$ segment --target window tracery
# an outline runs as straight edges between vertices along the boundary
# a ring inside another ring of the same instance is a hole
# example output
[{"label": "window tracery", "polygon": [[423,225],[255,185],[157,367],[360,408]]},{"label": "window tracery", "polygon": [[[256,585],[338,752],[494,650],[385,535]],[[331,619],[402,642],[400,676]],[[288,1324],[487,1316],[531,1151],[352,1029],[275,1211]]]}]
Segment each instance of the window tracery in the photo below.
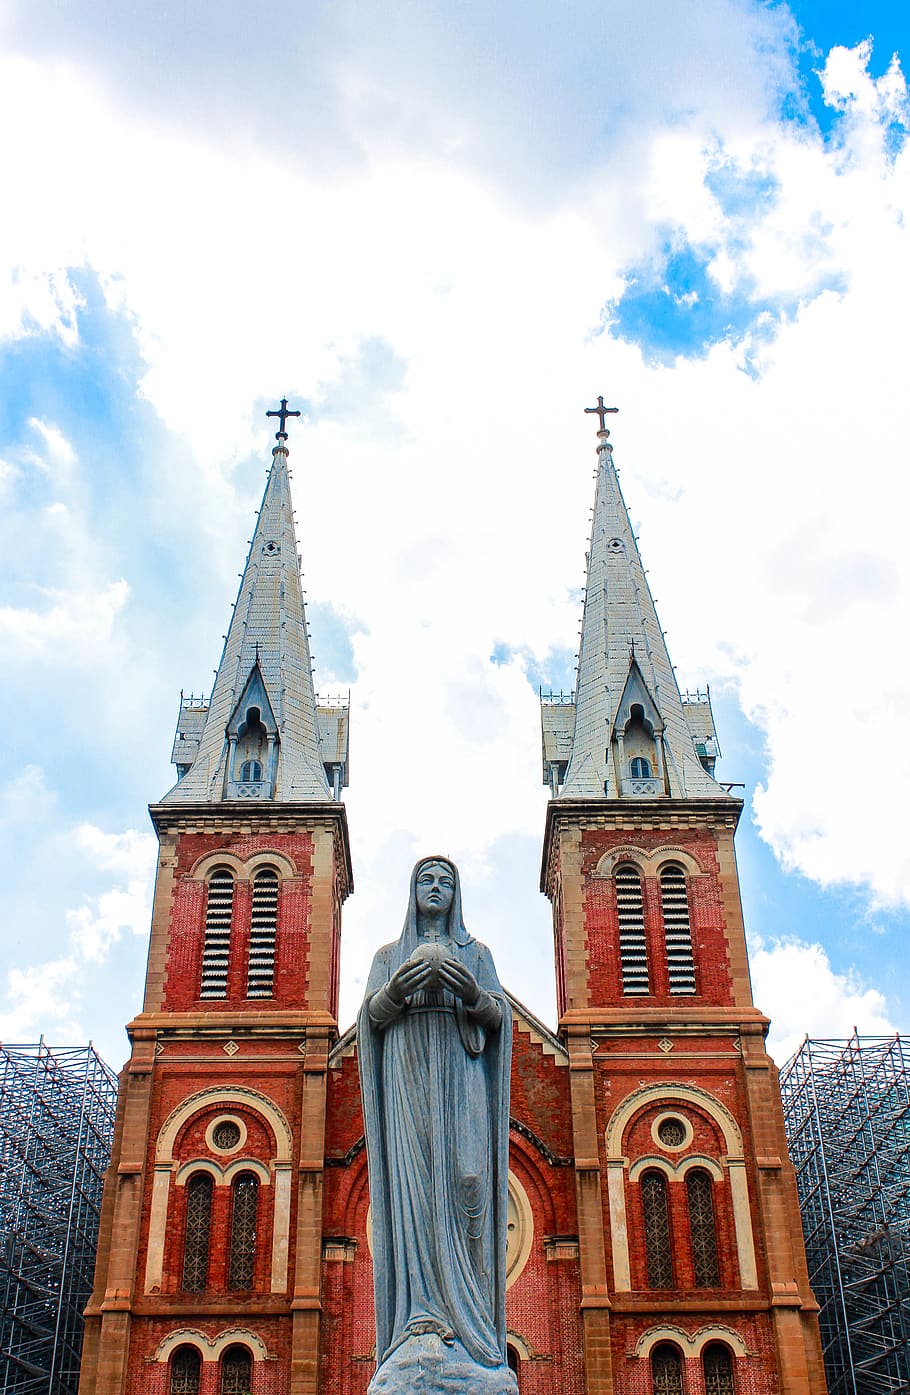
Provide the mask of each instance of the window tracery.
[{"label": "window tracery", "polygon": [[718,1341],[706,1346],[703,1355],[703,1369],[706,1395],[735,1395],[732,1356],[728,1348]]},{"label": "window tracery", "polygon": [[233,1290],[248,1290],[253,1287],[255,1259],[259,1189],[259,1180],[253,1173],[242,1173],[232,1183],[232,1196],[228,1286]]},{"label": "window tracery", "polygon": [[186,1217],[182,1287],[187,1291],[200,1292],[205,1290],[208,1278],[212,1201],[213,1193],[213,1179],[209,1173],[201,1171],[193,1174],[186,1186]]},{"label": "window tracery", "polygon": [[647,1282],[650,1288],[665,1289],[674,1287],[674,1278],[667,1185],[665,1174],[657,1169],[649,1169],[641,1177],[641,1195],[644,1223]]},{"label": "window tracery", "polygon": [[268,867],[257,872],[253,880],[247,994],[251,998],[272,996],[274,981],[274,969],[279,883],[278,873],[272,868]]},{"label": "window tracery", "polygon": [[679,995],[696,993],[696,986],[686,877],[682,868],[675,864],[669,864],[660,871],[661,898],[669,988],[670,994]]},{"label": "window tracery", "polygon": [[713,1196],[713,1182],[708,1172],[702,1168],[694,1168],[686,1173],[686,1185],[690,1232],[695,1284],[696,1288],[712,1288],[720,1286],[720,1278]]},{"label": "window tracery", "polygon": [[652,1388],[654,1395],[683,1395],[682,1372],[682,1361],[678,1349],[670,1343],[662,1342],[653,1349],[651,1360]]},{"label": "window tracery", "polygon": [[619,951],[623,994],[627,996],[648,994],[650,990],[644,920],[644,906],[641,879],[638,869],[632,865],[620,865],[614,874],[619,932]]},{"label": "window tracery", "polygon": [[208,880],[202,963],[200,997],[205,998],[224,998],[227,994],[228,971],[232,914],[233,910],[234,882],[233,874],[227,867],[216,867]]},{"label": "window tracery", "polygon": [[252,1395],[252,1357],[245,1347],[234,1346],[227,1349],[222,1359],[221,1368],[221,1395]]},{"label": "window tracery", "polygon": [[201,1355],[195,1347],[187,1346],[178,1347],[171,1358],[170,1369],[169,1395],[199,1395],[201,1367]]}]

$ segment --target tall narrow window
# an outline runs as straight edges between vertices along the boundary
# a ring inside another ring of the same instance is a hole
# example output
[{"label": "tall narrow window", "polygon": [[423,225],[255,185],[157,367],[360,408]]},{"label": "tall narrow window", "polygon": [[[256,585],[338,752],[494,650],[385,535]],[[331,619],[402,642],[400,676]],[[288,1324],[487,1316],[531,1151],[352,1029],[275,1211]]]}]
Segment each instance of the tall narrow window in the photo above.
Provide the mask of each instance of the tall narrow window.
[{"label": "tall narrow window", "polygon": [[251,1395],[252,1387],[252,1359],[248,1349],[234,1345],[225,1352],[221,1366],[221,1395]]},{"label": "tall narrow window", "polygon": [[234,1180],[232,1188],[232,1199],[228,1286],[233,1290],[249,1290],[253,1287],[256,1241],[259,1180],[253,1173],[242,1173]]},{"label": "tall narrow window", "polygon": [[703,1351],[703,1366],[706,1395],[735,1395],[732,1357],[728,1348],[720,1343],[711,1343]]},{"label": "tall narrow window", "polygon": [[200,996],[204,998],[224,998],[227,994],[227,986],[234,885],[233,875],[227,868],[219,867],[212,872],[208,882]]},{"label": "tall narrow window", "polygon": [[194,1346],[180,1346],[174,1353],[171,1359],[169,1395],[199,1395],[200,1385],[201,1359],[200,1353]]},{"label": "tall narrow window", "polygon": [[655,1395],[683,1395],[682,1372],[682,1361],[678,1349],[669,1343],[660,1343],[653,1350],[651,1359],[652,1377],[652,1388]]},{"label": "tall narrow window", "polygon": [[682,868],[672,863],[661,870],[660,877],[663,921],[670,994],[695,994],[696,988],[686,878]]},{"label": "tall narrow window", "polygon": [[644,922],[644,912],[641,880],[638,870],[634,866],[624,865],[617,868],[614,874],[618,914],[620,959],[623,995],[643,995],[649,993],[649,981]]},{"label": "tall narrow window", "polygon": [[273,992],[275,947],[279,882],[278,874],[270,867],[257,872],[253,882],[247,996],[251,998],[271,997]]},{"label": "tall narrow window", "polygon": [[686,1187],[695,1283],[696,1288],[715,1288],[720,1286],[720,1280],[713,1197],[713,1180],[705,1169],[691,1169],[686,1175]]},{"label": "tall narrow window", "polygon": [[674,1287],[674,1278],[667,1189],[667,1180],[663,1172],[656,1169],[650,1169],[643,1174],[641,1181],[641,1194],[644,1222],[647,1280],[649,1287],[656,1289],[668,1289]]},{"label": "tall narrow window", "polygon": [[213,1180],[208,1172],[197,1172],[192,1175],[186,1186],[187,1198],[186,1223],[182,1288],[187,1291],[200,1292],[205,1290],[208,1278]]}]

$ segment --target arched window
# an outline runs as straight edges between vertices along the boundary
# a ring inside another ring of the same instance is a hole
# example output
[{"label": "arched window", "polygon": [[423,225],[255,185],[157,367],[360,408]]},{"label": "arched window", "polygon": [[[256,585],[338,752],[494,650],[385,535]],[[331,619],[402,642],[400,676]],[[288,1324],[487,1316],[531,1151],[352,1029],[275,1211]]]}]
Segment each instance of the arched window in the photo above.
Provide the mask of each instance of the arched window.
[{"label": "arched window", "polygon": [[169,1395],[198,1395],[200,1388],[201,1358],[199,1351],[193,1346],[179,1346],[173,1354],[170,1365],[170,1374]]},{"label": "arched window", "polygon": [[520,1367],[520,1357],[517,1349],[513,1344],[507,1343],[507,1363],[509,1368],[515,1376],[520,1392],[521,1388]]},{"label": "arched window", "polygon": [[715,1288],[720,1286],[720,1279],[713,1197],[713,1181],[708,1172],[700,1168],[694,1168],[686,1173],[686,1187],[695,1284],[696,1288]]},{"label": "arched window", "polygon": [[193,1174],[186,1185],[187,1203],[182,1288],[187,1291],[200,1292],[205,1290],[208,1277],[213,1181],[209,1173],[201,1171]]},{"label": "arched window", "polygon": [[650,778],[652,773],[650,761],[643,757],[634,757],[630,763],[630,774],[633,779],[642,778]]},{"label": "arched window", "polygon": [[637,868],[631,865],[622,865],[614,872],[618,916],[620,961],[623,993],[628,996],[648,994],[649,990],[649,978],[644,923],[644,911],[641,879]]},{"label": "arched window", "polygon": [[253,881],[247,993],[248,998],[271,997],[273,992],[275,947],[279,882],[278,874],[273,868],[264,868],[256,874]]},{"label": "arched window", "polygon": [[254,782],[259,782],[262,778],[262,768],[261,763],[257,760],[247,760],[242,763],[240,779],[243,783]]},{"label": "arched window", "polygon": [[252,1395],[252,1359],[248,1350],[240,1346],[231,1346],[224,1354],[221,1365],[221,1380],[220,1395]]},{"label": "arched window", "polygon": [[662,869],[660,875],[662,910],[670,994],[677,995],[696,993],[696,988],[686,878],[682,868],[675,864],[669,864]]},{"label": "arched window", "polygon": [[219,866],[212,873],[208,881],[200,994],[201,998],[224,998],[227,994],[228,969],[234,888],[234,879],[230,870]]},{"label": "arched window", "polygon": [[252,1173],[243,1173],[235,1178],[232,1187],[232,1197],[228,1286],[233,1290],[250,1290],[253,1286],[254,1274],[259,1186],[258,1178]]},{"label": "arched window", "polygon": [[705,1347],[703,1354],[703,1369],[706,1395],[735,1395],[732,1354],[723,1343],[715,1342]]},{"label": "arched window", "polygon": [[641,1197],[644,1222],[647,1281],[649,1287],[655,1289],[668,1289],[674,1287],[674,1278],[667,1187],[667,1180],[663,1172],[657,1169],[648,1169],[641,1177]]},{"label": "arched window", "polygon": [[683,1395],[682,1372],[682,1361],[678,1349],[670,1343],[662,1342],[653,1349],[651,1357],[652,1389],[655,1395]]}]

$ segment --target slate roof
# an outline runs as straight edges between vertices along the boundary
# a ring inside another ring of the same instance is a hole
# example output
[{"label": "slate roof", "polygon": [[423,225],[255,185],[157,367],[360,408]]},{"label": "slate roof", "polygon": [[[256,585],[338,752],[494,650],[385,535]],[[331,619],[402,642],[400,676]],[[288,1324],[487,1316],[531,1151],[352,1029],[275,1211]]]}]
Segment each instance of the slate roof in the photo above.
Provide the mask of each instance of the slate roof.
[{"label": "slate roof", "polygon": [[704,769],[696,753],[678,687],[616,473],[607,431],[598,432],[598,468],[576,684],[574,732],[568,766],[559,799],[620,798],[614,761],[607,758],[619,706],[634,662],[660,715],[664,730],[664,747],[671,798],[725,798],[727,793]]},{"label": "slate roof", "polygon": [[278,728],[279,738],[277,773],[273,803],[331,799],[320,750],[311,660],[288,473],[288,450],[283,440],[273,448],[273,460],[195,759],[186,774],[164,797],[162,803],[213,802],[225,800],[226,729],[257,661]]}]

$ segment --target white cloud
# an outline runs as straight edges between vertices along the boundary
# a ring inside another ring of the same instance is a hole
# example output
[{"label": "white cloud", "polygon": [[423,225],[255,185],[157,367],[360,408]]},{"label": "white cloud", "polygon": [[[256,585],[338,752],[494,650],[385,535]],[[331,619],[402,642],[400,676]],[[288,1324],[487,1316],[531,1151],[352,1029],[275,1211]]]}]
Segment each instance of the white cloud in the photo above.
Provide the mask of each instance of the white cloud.
[{"label": "white cloud", "polygon": [[835,973],[823,945],[794,938],[763,941],[753,937],[749,953],[755,1004],[772,1018],[768,1046],[777,1063],[782,1065],[798,1047],[806,1035],[824,1039],[844,1039],[857,1030],[862,1034],[885,1035],[894,1031],[884,994],[864,982],[854,969],[844,973]]},{"label": "white cloud", "polygon": [[83,665],[93,663],[108,650],[115,624],[129,597],[129,586],[125,579],[121,578],[100,590],[90,588],[76,592],[48,588],[43,592],[43,608],[0,606],[0,641],[24,657],[52,657],[55,663]]},{"label": "white cloud", "polygon": [[[33,1040],[42,1034],[53,1040],[75,1042],[86,1036],[86,1023],[97,1017],[98,1007],[92,1003],[100,972],[123,933],[143,938],[148,934],[156,842],[152,835],[131,830],[111,834],[87,823],[63,834],[52,828],[43,846],[38,851],[41,862],[54,861],[59,876],[67,866],[65,855],[68,846],[76,855],[85,880],[92,870],[114,874],[114,884],[75,907],[64,910],[62,918],[67,930],[65,951],[42,962],[36,962],[35,939],[30,926],[9,956],[13,961],[7,969],[5,998],[0,1008],[0,1040]],[[32,817],[31,827],[40,827],[42,821],[35,817],[37,804],[50,805],[41,771],[29,770],[4,791],[4,811],[13,816],[27,805]]]},{"label": "white cloud", "polygon": [[[17,192],[0,228],[0,260],[16,287],[0,335],[52,328],[72,345],[81,304],[73,267],[98,275],[109,305],[132,326],[145,363],[144,396],[193,455],[163,459],[149,495],[155,515],[220,570],[225,618],[245,536],[236,523],[256,486],[231,472],[264,439],[259,407],[277,391],[304,396],[315,419],[291,439],[303,551],[311,594],[358,618],[350,803],[359,891],[346,912],[347,944],[366,945],[396,933],[407,862],[427,844],[444,846],[483,878],[498,875],[492,848],[503,834],[539,835],[543,824],[536,703],[520,658],[498,666],[488,660],[498,643],[542,661],[552,648],[574,648],[594,455],[585,406],[602,387],[621,402],[615,450],[681,678],[725,678],[767,733],[771,769],[756,806],[762,830],[781,860],[823,883],[854,880],[888,903],[910,903],[910,864],[878,828],[899,828],[910,756],[899,736],[910,700],[904,637],[909,631],[903,445],[910,430],[902,365],[909,308],[907,159],[886,130],[904,101],[898,71],[872,81],[865,47],[833,53],[823,81],[847,117],[839,144],[776,122],[772,99],[792,83],[786,11],[715,0],[668,15],[667,6],[580,6],[564,32],[536,10],[511,83],[488,85],[491,57],[472,69],[483,35],[458,31],[443,64],[435,11],[407,46],[395,45],[404,17],[337,7],[331,27],[306,30],[322,85],[293,98],[287,80],[272,113],[292,145],[267,144],[248,115],[273,86],[272,51],[235,51],[221,26],[203,72],[149,10],[133,20],[153,27],[148,45],[118,16],[104,54],[90,12],[76,5],[49,31],[43,4],[8,7],[6,38],[22,50],[0,58],[0,118],[8,130],[29,110],[29,139],[3,147],[0,177]],[[96,666],[104,734],[169,744],[170,709],[143,721],[146,689],[122,620],[155,579],[109,568],[103,544],[113,533],[156,526],[146,517],[69,497],[32,515],[37,593],[0,609],[0,636],[23,657]],[[790,305],[787,320],[745,347],[718,346],[705,359],[657,368],[601,330],[601,307],[661,242],[668,223],[708,254],[717,284]],[[104,847],[120,898],[89,897],[70,911],[79,955],[101,955],[139,915],[129,849]],[[706,179],[724,161],[769,178],[777,193],[733,219]],[[366,340],[382,343],[402,370],[370,400],[352,398],[350,369]],[[598,81],[586,25],[595,7],[623,61]],[[205,654],[173,645],[159,663],[194,662],[173,684],[207,679],[222,631],[213,629]],[[541,999],[552,991],[544,901],[528,911]],[[872,780],[877,822],[856,814]],[[54,218],[43,195],[47,169],[54,168]],[[45,569],[61,555],[66,565],[49,586]],[[147,55],[155,55],[158,95],[148,82]]]}]

